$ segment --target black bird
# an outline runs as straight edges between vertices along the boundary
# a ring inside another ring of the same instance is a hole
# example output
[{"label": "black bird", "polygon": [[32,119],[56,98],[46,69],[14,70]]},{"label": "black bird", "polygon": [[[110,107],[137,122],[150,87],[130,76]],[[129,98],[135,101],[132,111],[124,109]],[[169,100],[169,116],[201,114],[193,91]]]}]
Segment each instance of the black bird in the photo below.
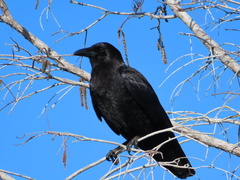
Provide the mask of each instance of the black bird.
[{"label": "black bird", "polygon": [[[160,147],[153,157],[157,162],[169,162],[169,165],[162,166],[167,169],[172,173],[179,178],[184,179],[195,174],[195,172],[174,135],[171,131],[164,132],[141,141],[137,143],[137,139],[155,131],[171,128],[172,125],[165,111],[161,105],[152,87],[146,79],[141,73],[125,64],[119,51],[112,45],[108,43],[98,43],[90,47],[78,50],[73,55],[89,57],[92,68],[90,84],[90,93],[92,100],[93,106],[97,116],[101,122],[103,117],[109,126],[117,135],[122,135],[127,140],[124,144],[128,147],[129,152],[132,145],[136,145],[143,150],[150,150],[159,145]],[[118,147],[107,154],[107,160],[115,160],[120,152],[122,152],[122,148]],[[174,167],[170,165],[176,165]]]}]

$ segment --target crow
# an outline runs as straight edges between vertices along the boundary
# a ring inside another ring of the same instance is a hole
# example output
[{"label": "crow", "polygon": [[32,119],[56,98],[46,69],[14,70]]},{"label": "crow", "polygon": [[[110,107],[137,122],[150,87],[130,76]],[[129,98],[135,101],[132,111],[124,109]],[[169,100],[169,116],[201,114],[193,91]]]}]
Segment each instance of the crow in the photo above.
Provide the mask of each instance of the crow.
[{"label": "crow", "polygon": [[[90,84],[90,91],[93,107],[99,120],[102,121],[102,117],[111,129],[118,135],[122,135],[127,141],[123,144],[127,146],[127,149],[130,153],[130,148],[134,145],[144,150],[151,150],[154,159],[158,162],[164,162],[163,167],[179,178],[184,179],[195,174],[195,172],[177,140],[173,132],[169,131],[163,132],[138,142],[138,138],[142,137],[153,132],[173,127],[165,111],[159,101],[157,96],[152,87],[145,77],[135,69],[128,66],[124,63],[121,53],[112,45],[103,41],[102,43],[98,43],[88,48],[78,50],[72,55],[89,57],[92,68]],[[114,161],[117,159],[117,155],[123,151],[124,151],[122,147],[118,147],[107,154],[106,159]]]}]

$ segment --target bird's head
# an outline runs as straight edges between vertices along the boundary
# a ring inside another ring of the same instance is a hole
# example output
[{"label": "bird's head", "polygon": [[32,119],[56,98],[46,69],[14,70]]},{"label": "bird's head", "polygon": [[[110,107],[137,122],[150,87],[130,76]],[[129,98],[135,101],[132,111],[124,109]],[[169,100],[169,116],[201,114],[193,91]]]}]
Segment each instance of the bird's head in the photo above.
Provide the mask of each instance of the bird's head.
[{"label": "bird's head", "polygon": [[73,55],[80,56],[88,57],[90,59],[92,67],[93,67],[100,64],[119,63],[124,63],[122,58],[121,54],[118,49],[117,49],[112,45],[108,43],[104,42],[100,43],[98,43],[88,48],[81,49],[76,51]]}]

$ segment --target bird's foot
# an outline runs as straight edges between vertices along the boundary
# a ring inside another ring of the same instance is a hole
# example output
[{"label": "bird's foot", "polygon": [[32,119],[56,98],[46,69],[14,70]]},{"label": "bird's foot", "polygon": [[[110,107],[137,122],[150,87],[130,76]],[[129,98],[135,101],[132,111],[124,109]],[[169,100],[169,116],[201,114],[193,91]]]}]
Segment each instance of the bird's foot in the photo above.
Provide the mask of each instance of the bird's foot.
[{"label": "bird's foot", "polygon": [[126,145],[126,149],[130,156],[132,154],[130,153],[131,151],[132,146],[133,147],[137,149],[138,149],[138,141],[139,137],[137,136],[135,136],[132,140],[128,141],[127,141],[123,144]]},{"label": "bird's foot", "polygon": [[109,153],[107,153],[106,158],[107,161],[113,161],[111,162],[115,165],[118,165],[119,164],[118,155],[119,154],[117,149],[120,147],[120,146],[114,149],[109,151]]},{"label": "bird's foot", "polygon": [[[118,146],[118,147],[114,149],[109,151],[109,152],[106,156],[106,160],[111,161],[115,164],[114,165],[120,164],[119,163],[118,154],[123,153],[121,152],[125,151],[125,148],[121,146]],[[126,145],[125,144],[127,141],[122,144]]]},{"label": "bird's foot", "polygon": [[126,151],[130,154],[128,155],[131,155],[131,147],[138,148],[138,138],[140,137],[136,136],[132,139],[132,140],[124,142],[123,145],[127,146],[126,147],[126,149],[121,146],[118,146],[118,147],[114,149],[109,151],[110,152],[106,155],[106,159],[107,161],[111,161],[115,164],[114,165],[120,164],[119,163],[118,155],[126,150],[128,150]]}]

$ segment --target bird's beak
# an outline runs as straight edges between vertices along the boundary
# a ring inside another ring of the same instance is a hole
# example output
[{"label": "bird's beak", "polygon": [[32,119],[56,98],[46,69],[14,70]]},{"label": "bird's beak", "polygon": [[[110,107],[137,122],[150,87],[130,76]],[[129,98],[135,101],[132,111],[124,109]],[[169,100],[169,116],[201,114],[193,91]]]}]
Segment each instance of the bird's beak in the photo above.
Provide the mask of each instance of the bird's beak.
[{"label": "bird's beak", "polygon": [[89,48],[83,48],[85,49],[81,49],[74,52],[73,55],[79,56],[83,56],[91,58],[91,57],[95,57],[97,54],[93,49]]}]

